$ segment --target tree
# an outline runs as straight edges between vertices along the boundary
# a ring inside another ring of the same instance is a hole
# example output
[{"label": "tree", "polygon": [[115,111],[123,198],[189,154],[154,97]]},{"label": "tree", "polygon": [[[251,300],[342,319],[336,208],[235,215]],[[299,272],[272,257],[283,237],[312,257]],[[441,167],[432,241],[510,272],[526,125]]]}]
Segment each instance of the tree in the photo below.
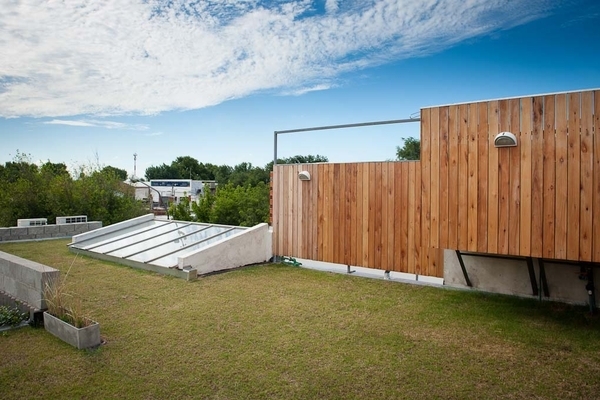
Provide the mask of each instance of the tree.
[{"label": "tree", "polygon": [[403,139],[404,145],[403,147],[397,146],[396,149],[397,161],[413,160],[420,160],[420,140],[412,137],[408,137],[410,138]]},{"label": "tree", "polygon": [[[298,155],[286,158],[278,158],[277,161],[278,164],[291,164],[306,163],[310,163],[329,162],[328,157],[321,155],[308,155],[306,156]],[[265,166],[265,170],[269,172],[273,170],[273,161],[271,161]]]},{"label": "tree", "polygon": [[147,180],[158,179],[182,179],[178,169],[171,166],[163,163],[162,165],[158,166],[151,166],[147,168],[145,172],[145,176]]},{"label": "tree", "polygon": [[142,204],[134,198],[134,188],[123,183],[122,174],[113,167],[101,168],[99,164],[88,166],[79,166],[74,174],[77,179],[69,174],[64,164],[47,162],[40,167],[30,161],[29,157],[19,154],[14,161],[6,163],[0,170],[0,226],[15,226],[18,218],[48,217],[49,222],[54,222],[56,216],[77,215],[87,215],[89,219],[102,221],[105,226],[147,213]]},{"label": "tree", "polygon": [[112,174],[117,177],[122,181],[125,181],[127,178],[127,172],[126,170],[110,166],[105,166],[101,171],[108,174]]}]

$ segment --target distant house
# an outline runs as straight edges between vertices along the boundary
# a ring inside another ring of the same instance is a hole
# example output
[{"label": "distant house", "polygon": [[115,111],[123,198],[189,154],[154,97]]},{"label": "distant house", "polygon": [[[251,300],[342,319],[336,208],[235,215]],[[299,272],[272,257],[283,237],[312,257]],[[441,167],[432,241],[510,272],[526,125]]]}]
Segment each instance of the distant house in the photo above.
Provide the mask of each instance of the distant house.
[{"label": "distant house", "polygon": [[[148,187],[146,183],[146,189],[151,194],[153,203],[160,204],[159,194],[163,201],[170,203],[179,203],[183,197],[187,197],[192,201],[197,201],[205,194],[205,187],[212,191],[213,193],[216,188],[217,182],[213,180],[169,179],[154,179],[149,182],[150,187]],[[136,199],[138,189],[136,187]]]}]

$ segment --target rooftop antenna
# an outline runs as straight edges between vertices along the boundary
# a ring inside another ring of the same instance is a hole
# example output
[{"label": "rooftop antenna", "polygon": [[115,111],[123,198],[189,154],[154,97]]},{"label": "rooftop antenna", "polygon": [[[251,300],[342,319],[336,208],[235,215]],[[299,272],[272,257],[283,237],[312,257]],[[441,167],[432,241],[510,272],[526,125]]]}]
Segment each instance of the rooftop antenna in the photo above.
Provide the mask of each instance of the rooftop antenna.
[{"label": "rooftop antenna", "polygon": [[134,170],[133,177],[136,178],[137,176],[136,169],[137,153],[135,153],[133,154],[134,160]]}]

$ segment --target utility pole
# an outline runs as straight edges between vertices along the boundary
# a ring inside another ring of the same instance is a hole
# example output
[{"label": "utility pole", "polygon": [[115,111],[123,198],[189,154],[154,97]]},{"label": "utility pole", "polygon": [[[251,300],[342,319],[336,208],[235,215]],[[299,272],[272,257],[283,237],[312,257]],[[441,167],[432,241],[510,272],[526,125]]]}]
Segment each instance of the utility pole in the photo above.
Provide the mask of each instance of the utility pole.
[{"label": "utility pole", "polygon": [[133,154],[134,160],[134,170],[133,177],[136,178],[137,176],[136,169],[137,153],[135,153]]}]

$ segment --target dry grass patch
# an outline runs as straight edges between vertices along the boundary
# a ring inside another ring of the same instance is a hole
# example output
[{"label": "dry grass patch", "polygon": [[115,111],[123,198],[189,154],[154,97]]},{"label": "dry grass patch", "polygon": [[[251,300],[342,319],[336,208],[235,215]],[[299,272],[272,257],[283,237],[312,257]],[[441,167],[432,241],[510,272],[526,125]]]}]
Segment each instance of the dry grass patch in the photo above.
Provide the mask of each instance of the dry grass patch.
[{"label": "dry grass patch", "polygon": [[[55,397],[120,398],[283,398],[288,399],[343,398],[373,399],[378,398],[593,398],[599,391],[600,327],[597,320],[587,318],[585,308],[540,304],[527,300],[418,286],[325,273],[279,265],[254,266],[189,282],[79,256],[68,277],[77,292],[83,295],[84,309],[101,324],[101,333],[107,344],[96,351],[77,351],[40,329],[25,328],[0,337],[0,398]],[[67,240],[0,245],[0,250],[66,270],[74,256],[66,248]]]}]

